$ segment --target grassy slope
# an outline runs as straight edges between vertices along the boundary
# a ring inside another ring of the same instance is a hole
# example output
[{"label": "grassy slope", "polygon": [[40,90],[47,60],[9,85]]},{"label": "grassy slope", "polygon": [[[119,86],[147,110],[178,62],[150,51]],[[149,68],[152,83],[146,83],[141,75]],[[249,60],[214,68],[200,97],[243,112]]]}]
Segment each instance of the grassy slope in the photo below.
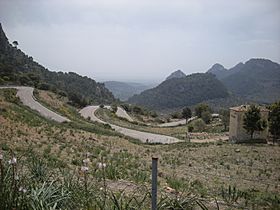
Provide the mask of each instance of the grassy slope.
[{"label": "grassy slope", "polygon": [[[0,90],[0,144],[5,156],[11,148],[18,156],[24,156],[32,150],[39,157],[46,161],[50,167],[57,169],[72,170],[80,166],[82,161],[85,157],[85,153],[89,152],[91,161],[90,168],[96,168],[96,163],[103,159],[108,165],[107,178],[117,183],[119,179],[129,180],[139,184],[149,185],[151,156],[159,156],[159,183],[160,189],[169,186],[181,191],[189,190],[193,193],[213,198],[219,194],[221,186],[235,185],[240,189],[247,191],[254,189],[260,195],[267,195],[273,192],[280,192],[279,185],[279,172],[280,150],[279,146],[257,145],[233,145],[225,143],[209,144],[188,144],[184,143],[171,145],[149,145],[135,144],[106,128],[98,127],[94,130],[86,130],[67,124],[59,124],[44,119],[19,103],[8,102],[7,100],[14,101],[13,97],[7,98],[7,96],[15,93],[6,94],[4,90]],[[66,105],[54,96],[51,101],[42,95],[41,100],[57,109]],[[97,129],[101,128],[109,132],[105,135]],[[53,105],[54,101],[58,106]],[[85,122],[88,127],[89,123]]]}]

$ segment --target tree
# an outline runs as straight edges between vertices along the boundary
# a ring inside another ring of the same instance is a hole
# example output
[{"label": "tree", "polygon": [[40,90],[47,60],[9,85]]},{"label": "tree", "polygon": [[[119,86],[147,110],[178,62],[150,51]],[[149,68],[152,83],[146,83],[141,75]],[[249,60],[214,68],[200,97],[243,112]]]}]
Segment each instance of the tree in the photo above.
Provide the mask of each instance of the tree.
[{"label": "tree", "polygon": [[190,117],[191,119],[192,114],[191,109],[187,107],[185,107],[182,111],[182,117],[186,119],[186,124],[188,120]]},{"label": "tree", "polygon": [[17,41],[13,41],[12,43],[16,48],[18,46],[18,42]]},{"label": "tree", "polygon": [[134,113],[139,114],[144,114],[144,113],[141,107],[137,106],[133,106],[133,109],[132,109]]},{"label": "tree", "polygon": [[229,126],[230,116],[230,111],[227,109],[224,109],[220,110],[220,115],[222,122],[224,126],[224,131],[226,131],[228,126]]},{"label": "tree", "polygon": [[209,111],[211,111],[209,106],[206,104],[198,104],[195,108],[195,114],[198,118],[202,118],[201,117],[202,112],[207,111],[211,112]]},{"label": "tree", "polygon": [[120,106],[127,112],[131,112],[131,108],[129,104],[121,104]]},{"label": "tree", "polygon": [[201,114],[201,119],[207,124],[209,124],[212,118],[211,113],[208,111],[203,111]]},{"label": "tree", "polygon": [[111,107],[111,108],[114,114],[115,113],[117,112],[117,108],[118,109],[116,104],[112,104]]},{"label": "tree", "polygon": [[270,106],[269,121],[269,131],[271,134],[273,138],[273,143],[276,141],[274,140],[280,137],[280,101],[278,101]]},{"label": "tree", "polygon": [[251,139],[253,139],[253,135],[255,131],[263,131],[266,127],[266,121],[262,120],[261,117],[260,110],[257,106],[253,105],[251,105],[245,113],[243,120],[243,127],[250,135]]}]

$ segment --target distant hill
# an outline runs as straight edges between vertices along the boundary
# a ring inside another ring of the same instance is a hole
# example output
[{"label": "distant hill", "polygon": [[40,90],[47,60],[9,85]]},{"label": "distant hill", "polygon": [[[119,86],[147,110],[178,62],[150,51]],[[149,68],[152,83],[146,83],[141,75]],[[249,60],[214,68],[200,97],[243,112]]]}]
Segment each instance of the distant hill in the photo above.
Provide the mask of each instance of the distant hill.
[{"label": "distant hill", "polygon": [[175,78],[181,78],[186,77],[186,74],[181,71],[182,70],[178,70],[174,72],[169,75],[166,79],[167,80]]},{"label": "distant hill", "polygon": [[130,97],[136,94],[138,94],[147,89],[151,88],[151,86],[138,83],[123,82],[113,81],[107,81],[105,82],[104,83],[106,88],[107,88],[112,92],[115,97],[123,101],[125,101]]},{"label": "distant hill", "polygon": [[104,84],[95,82],[94,80],[84,76],[81,76],[72,72],[67,73],[50,71],[34,61],[32,57],[28,56],[15,46],[13,46],[9,43],[0,23],[0,85],[11,84],[30,86],[42,89],[49,89],[60,94],[67,96],[74,103],[81,106],[91,103],[112,103],[115,99],[112,93],[107,89],[106,89]]},{"label": "distant hill", "polygon": [[280,65],[267,59],[251,59],[248,61],[244,63],[246,64],[240,63],[228,70],[224,69],[220,71],[211,69],[207,71],[215,74],[218,79],[223,82],[223,83],[228,89],[230,91],[237,96],[247,99],[249,101],[255,101],[261,103],[271,103],[275,101],[280,99]]},{"label": "distant hill", "polygon": [[211,74],[205,73],[196,73],[180,78],[175,78],[166,80],[156,87],[145,91],[138,95],[131,97],[128,101],[135,104],[143,105],[150,108],[158,110],[170,109],[193,105],[207,100],[218,98],[224,98],[228,96],[227,90],[223,84]]}]

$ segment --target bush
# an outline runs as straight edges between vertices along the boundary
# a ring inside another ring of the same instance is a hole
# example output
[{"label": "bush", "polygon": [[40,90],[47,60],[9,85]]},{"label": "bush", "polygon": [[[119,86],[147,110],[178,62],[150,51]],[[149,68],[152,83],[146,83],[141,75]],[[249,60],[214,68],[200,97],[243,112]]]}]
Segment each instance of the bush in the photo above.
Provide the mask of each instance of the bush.
[{"label": "bush", "polygon": [[45,83],[41,83],[41,85],[40,83],[38,88],[42,90],[50,90],[50,85]]},{"label": "bush", "polygon": [[116,104],[112,104],[111,107],[111,108],[114,114],[115,113],[117,112],[117,105]]},{"label": "bush", "polygon": [[193,132],[194,128],[192,125],[189,125],[188,128],[188,132]]},{"label": "bush", "polygon": [[131,108],[129,104],[121,104],[120,106],[127,112],[131,112]]},{"label": "bush", "polygon": [[177,119],[182,118],[182,114],[179,112],[175,112],[171,114],[171,116],[173,119]]},{"label": "bush", "polygon": [[201,113],[201,117],[203,121],[207,124],[209,124],[211,121],[211,117],[212,119],[211,113],[208,111],[204,111]]},{"label": "bush", "polygon": [[194,130],[198,132],[202,132],[205,131],[206,127],[206,126],[205,122],[201,119],[198,119],[193,122]]},{"label": "bush", "polygon": [[151,111],[153,112],[150,112],[151,117],[155,118],[159,116],[158,115],[155,111]]},{"label": "bush", "polygon": [[144,113],[141,107],[137,106],[134,106],[132,110],[134,113],[139,114],[143,114]]},{"label": "bush", "polygon": [[19,99],[16,95],[17,90],[13,89],[5,89],[4,92],[4,96],[6,101],[13,103],[19,103]]},{"label": "bush", "polygon": [[67,97],[67,93],[63,91],[58,91],[58,93],[60,96]]}]

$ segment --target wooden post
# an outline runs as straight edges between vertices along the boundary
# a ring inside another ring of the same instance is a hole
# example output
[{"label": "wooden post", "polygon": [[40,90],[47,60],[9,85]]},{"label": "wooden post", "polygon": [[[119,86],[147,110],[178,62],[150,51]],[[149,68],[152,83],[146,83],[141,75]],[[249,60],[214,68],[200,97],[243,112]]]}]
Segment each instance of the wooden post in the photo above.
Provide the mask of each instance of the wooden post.
[{"label": "wooden post", "polygon": [[157,210],[157,170],[158,158],[154,157],[152,157],[152,210]]}]

